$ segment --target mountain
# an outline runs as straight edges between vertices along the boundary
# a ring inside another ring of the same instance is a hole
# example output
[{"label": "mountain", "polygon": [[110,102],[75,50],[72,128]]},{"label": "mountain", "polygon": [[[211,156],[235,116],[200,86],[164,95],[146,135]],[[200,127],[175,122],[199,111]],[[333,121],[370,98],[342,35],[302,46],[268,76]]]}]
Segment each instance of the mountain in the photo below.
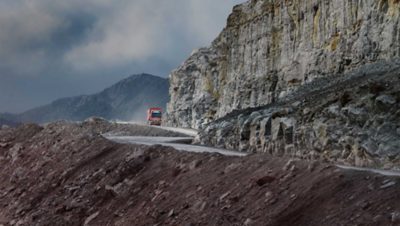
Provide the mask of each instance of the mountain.
[{"label": "mountain", "polygon": [[12,116],[8,115],[7,118],[13,121],[26,122],[32,122],[43,123],[58,120],[67,120],[80,121],[92,116],[102,117],[108,119],[133,120],[144,121],[147,107],[158,106],[165,108],[167,102],[169,98],[168,93],[168,80],[160,77],[148,74],[140,74],[138,75],[133,75],[115,84],[99,93],[91,95],[84,95],[59,99],[47,105],[29,110],[20,114]]},{"label": "mountain", "polygon": [[19,125],[21,123],[19,123],[15,121],[10,120],[15,117],[14,116],[10,114],[0,114],[0,129],[3,126],[7,126],[14,127]]},{"label": "mountain", "polygon": [[377,0],[351,1],[250,0],[234,7],[226,26],[210,46],[195,51],[180,67],[173,71],[170,77],[170,101],[167,106],[166,125],[200,129],[198,140],[201,144],[248,152],[259,152],[314,160],[318,159],[360,166],[400,168],[400,33],[398,28],[400,23],[400,1]]}]

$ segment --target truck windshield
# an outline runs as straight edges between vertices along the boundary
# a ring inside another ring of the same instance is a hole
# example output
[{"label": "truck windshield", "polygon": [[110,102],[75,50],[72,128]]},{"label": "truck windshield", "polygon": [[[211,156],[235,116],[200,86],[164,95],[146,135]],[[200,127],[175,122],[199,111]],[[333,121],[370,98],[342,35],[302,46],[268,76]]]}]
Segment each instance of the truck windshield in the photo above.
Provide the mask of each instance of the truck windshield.
[{"label": "truck windshield", "polygon": [[151,115],[152,118],[161,118],[162,116],[161,112],[159,111],[153,111]]}]

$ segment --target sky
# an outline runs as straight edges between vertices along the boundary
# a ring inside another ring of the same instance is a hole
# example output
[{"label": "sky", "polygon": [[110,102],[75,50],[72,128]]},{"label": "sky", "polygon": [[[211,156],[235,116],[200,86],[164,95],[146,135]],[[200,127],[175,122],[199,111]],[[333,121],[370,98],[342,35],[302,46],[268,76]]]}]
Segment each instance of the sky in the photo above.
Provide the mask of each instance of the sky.
[{"label": "sky", "polygon": [[244,2],[244,0],[67,0],[0,0],[0,112],[18,113],[50,102],[61,97],[95,93],[132,74],[147,73],[167,77],[172,70],[177,67],[189,56],[193,49],[208,46],[224,27],[228,16],[234,5]]}]

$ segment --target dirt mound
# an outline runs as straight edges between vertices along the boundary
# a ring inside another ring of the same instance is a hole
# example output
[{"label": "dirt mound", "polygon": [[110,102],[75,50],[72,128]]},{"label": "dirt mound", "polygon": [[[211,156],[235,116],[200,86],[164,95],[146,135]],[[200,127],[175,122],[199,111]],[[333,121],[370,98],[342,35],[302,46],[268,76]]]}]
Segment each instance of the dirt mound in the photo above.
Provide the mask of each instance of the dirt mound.
[{"label": "dirt mound", "polygon": [[307,162],[276,158],[265,155],[252,155],[244,158],[223,156],[215,154],[199,154],[178,152],[170,148],[159,146],[122,145],[110,142],[81,124],[56,123],[41,127],[33,125],[0,131],[0,225],[174,225],[398,225],[400,218],[400,179],[362,172],[347,171],[317,162]]}]

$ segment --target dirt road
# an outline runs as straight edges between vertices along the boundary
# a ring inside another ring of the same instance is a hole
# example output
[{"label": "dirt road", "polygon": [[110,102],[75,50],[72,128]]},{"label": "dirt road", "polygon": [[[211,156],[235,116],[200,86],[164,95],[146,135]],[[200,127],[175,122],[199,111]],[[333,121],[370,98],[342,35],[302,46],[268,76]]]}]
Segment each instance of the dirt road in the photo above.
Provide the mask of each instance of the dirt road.
[{"label": "dirt road", "polygon": [[158,137],[136,136],[108,136],[103,136],[112,141],[125,144],[131,144],[154,145],[161,145],[175,148],[176,149],[182,151],[198,153],[217,153],[228,156],[246,156],[247,153],[231,151],[228,150],[202,146],[186,144],[191,142],[192,138],[184,137]]},{"label": "dirt road", "polygon": [[[156,145],[161,145],[165,146],[172,147],[178,150],[183,151],[199,153],[217,153],[228,156],[239,156],[243,157],[249,155],[246,153],[211,147],[194,145],[190,145],[192,138],[190,137],[160,137],[138,136],[116,136],[106,135],[104,137],[115,142],[129,144]],[[400,177],[400,171],[388,170],[375,169],[371,168],[355,167],[336,164],[338,165],[334,165],[339,168],[344,170],[357,171],[362,171],[374,173],[383,175],[388,176],[393,176]],[[186,129],[182,128],[164,127],[155,127],[155,128],[168,131],[171,131],[188,135],[195,136],[196,134],[195,130]],[[147,126],[142,124],[141,126]]]}]

